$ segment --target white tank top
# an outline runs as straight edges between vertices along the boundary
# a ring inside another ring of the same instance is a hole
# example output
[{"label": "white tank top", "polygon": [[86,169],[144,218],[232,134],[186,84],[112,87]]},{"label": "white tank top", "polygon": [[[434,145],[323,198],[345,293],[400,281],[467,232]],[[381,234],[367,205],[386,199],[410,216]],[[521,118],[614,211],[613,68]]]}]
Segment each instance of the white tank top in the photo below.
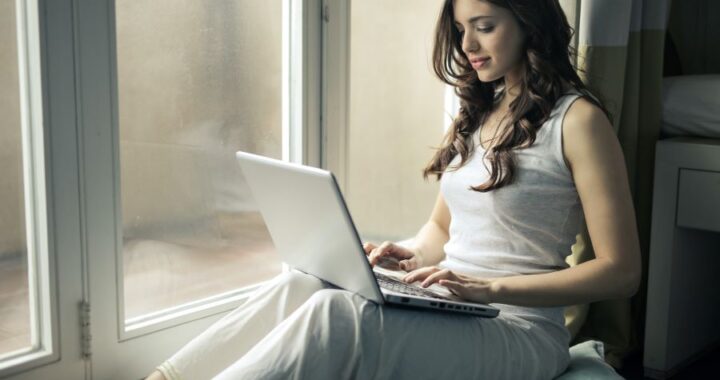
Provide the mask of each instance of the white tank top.
[{"label": "white tank top", "polygon": [[[438,265],[457,272],[487,278],[549,272],[567,268],[565,258],[569,255],[584,216],[571,173],[564,160],[562,150],[562,120],[571,103],[580,96],[578,92],[570,92],[559,98],[549,118],[537,132],[536,140],[531,147],[515,150],[516,171],[514,181],[509,185],[484,193],[473,191],[469,187],[482,184],[489,179],[490,164],[486,157],[487,169],[483,164],[483,149],[479,142],[480,127],[473,137],[476,146],[475,151],[466,164],[456,171],[446,170],[441,180],[441,190],[450,212],[449,240],[444,247],[446,258]],[[557,328],[555,332],[558,339],[569,340],[569,334],[564,325],[564,307],[539,308],[492,304],[503,311],[541,321],[551,322]],[[456,168],[461,159],[458,154],[447,169]]]}]

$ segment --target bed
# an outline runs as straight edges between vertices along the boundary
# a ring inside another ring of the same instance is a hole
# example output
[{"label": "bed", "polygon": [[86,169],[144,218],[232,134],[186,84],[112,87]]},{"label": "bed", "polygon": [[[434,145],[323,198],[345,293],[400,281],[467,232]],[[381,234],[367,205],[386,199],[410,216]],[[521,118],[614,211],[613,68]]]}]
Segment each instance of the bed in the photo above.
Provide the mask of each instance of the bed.
[{"label": "bed", "polygon": [[648,285],[643,366],[645,376],[657,379],[667,379],[701,356],[720,341],[720,328],[717,323],[720,318],[720,289],[717,285],[717,271],[720,267],[720,75],[686,75],[667,77],[663,79],[662,124],[661,134],[656,149],[648,277]]},{"label": "bed", "polygon": [[705,139],[720,139],[720,74],[708,74],[706,75],[689,75],[665,77],[663,81],[661,139],[683,136],[688,137],[695,137]]}]

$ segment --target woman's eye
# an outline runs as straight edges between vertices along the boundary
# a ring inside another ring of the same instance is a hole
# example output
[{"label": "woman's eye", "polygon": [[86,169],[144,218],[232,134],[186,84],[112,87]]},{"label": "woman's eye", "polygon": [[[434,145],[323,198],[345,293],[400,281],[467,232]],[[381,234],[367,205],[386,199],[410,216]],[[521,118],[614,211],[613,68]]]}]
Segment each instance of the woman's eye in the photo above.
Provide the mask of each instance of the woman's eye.
[{"label": "woman's eye", "polygon": [[479,32],[487,33],[490,32],[495,28],[493,27],[491,27],[481,28],[479,27],[475,29]]}]

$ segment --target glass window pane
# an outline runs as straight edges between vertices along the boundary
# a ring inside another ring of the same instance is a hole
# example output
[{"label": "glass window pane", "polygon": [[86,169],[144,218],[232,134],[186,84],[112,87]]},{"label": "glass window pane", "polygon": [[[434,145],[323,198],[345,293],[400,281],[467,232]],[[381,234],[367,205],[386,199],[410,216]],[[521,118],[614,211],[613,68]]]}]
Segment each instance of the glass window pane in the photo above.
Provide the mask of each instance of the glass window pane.
[{"label": "glass window pane", "polygon": [[392,0],[351,1],[349,130],[346,155],[347,167],[345,192],[352,216],[364,240],[398,240],[412,237],[428,218],[439,188],[435,182],[423,182],[422,170],[433,154],[431,148],[439,145],[443,136],[444,110],[444,86],[432,73],[431,57],[434,26],[443,1]]},{"label": "glass window pane", "polygon": [[221,293],[262,281],[280,272],[281,264],[262,219],[234,158],[235,151],[242,150],[280,159],[282,144],[281,112],[282,68],[282,1],[117,0],[116,6],[119,121],[125,288],[125,317],[131,318]]},{"label": "glass window pane", "polygon": [[18,63],[16,9],[14,0],[0,0],[0,46],[4,47],[0,52],[0,185],[0,356],[9,352],[31,346],[31,331],[28,286],[28,274],[25,221],[24,193],[20,99]]}]

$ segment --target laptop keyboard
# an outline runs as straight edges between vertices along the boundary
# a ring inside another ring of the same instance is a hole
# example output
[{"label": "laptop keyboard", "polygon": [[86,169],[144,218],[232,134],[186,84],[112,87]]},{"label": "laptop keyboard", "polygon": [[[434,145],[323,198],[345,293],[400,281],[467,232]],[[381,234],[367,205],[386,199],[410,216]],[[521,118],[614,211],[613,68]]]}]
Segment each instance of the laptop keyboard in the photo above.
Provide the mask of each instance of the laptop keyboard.
[{"label": "laptop keyboard", "polygon": [[374,272],[379,284],[381,287],[392,291],[410,295],[428,297],[438,299],[449,300],[445,297],[420,287],[406,283],[380,273]]}]

